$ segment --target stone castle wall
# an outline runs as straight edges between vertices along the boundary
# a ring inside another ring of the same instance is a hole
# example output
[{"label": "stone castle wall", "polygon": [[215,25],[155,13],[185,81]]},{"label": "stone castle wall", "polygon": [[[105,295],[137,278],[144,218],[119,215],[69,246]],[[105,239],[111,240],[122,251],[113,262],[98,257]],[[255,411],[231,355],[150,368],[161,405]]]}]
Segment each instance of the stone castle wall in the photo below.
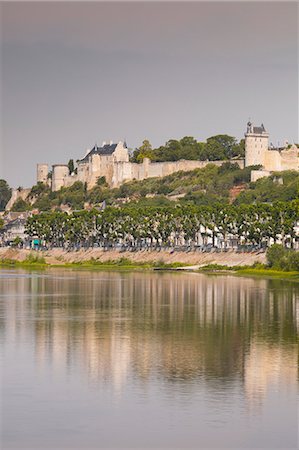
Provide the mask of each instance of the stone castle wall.
[{"label": "stone castle wall", "polygon": [[[95,147],[92,151],[88,151],[86,155],[82,160],[78,161],[77,173],[69,175],[69,173],[67,165],[54,165],[52,173],[52,190],[56,191],[63,187],[68,187],[77,181],[87,184],[88,190],[95,186],[99,177],[105,177],[107,182],[110,187],[119,187],[122,183],[134,180],[143,180],[147,178],[159,177],[163,177],[179,171],[190,171],[198,168],[202,168],[211,163],[219,166],[227,161],[209,161],[187,160],[160,162],[152,162],[146,157],[141,164],[130,162],[128,149],[124,143],[119,142],[112,152],[107,151],[107,146],[99,148]],[[275,171],[290,170],[299,170],[298,148],[294,145],[290,149],[276,150],[269,149],[269,135],[262,124],[261,127],[254,127],[252,123],[248,122],[245,137],[245,160],[231,160],[242,168],[246,166],[260,165],[262,170],[256,171],[252,171],[252,182]],[[47,164],[40,164],[38,167],[37,181],[46,182]]]},{"label": "stone castle wall", "polygon": [[[77,181],[87,184],[87,189],[92,189],[96,184],[98,178],[104,176],[109,186],[114,188],[119,186],[125,182],[135,180],[143,180],[147,178],[158,177],[162,177],[180,171],[189,171],[198,168],[203,168],[208,164],[214,164],[220,167],[225,161],[209,161],[187,160],[182,160],[170,162],[152,162],[146,157],[142,163],[135,163],[129,162],[128,151],[121,148],[111,155],[102,155],[94,154],[86,161],[78,162],[77,174],[69,175],[68,169],[68,165],[54,165],[52,173],[52,190],[56,191],[63,187],[69,187]],[[242,169],[244,166],[244,159],[231,161],[238,164]]]},{"label": "stone castle wall", "polygon": [[7,204],[5,208],[7,211],[11,209],[14,203],[19,199],[26,200],[28,197],[31,190],[30,188],[23,188],[21,189],[14,189],[13,188],[11,197]]},{"label": "stone castle wall", "polygon": [[[114,174],[111,185],[113,187],[117,187],[126,181],[139,180],[143,180],[147,178],[159,177],[163,177],[179,171],[190,171],[199,168],[203,168],[210,164],[214,164],[217,166],[221,166],[225,161],[209,161],[187,160],[182,160],[171,162],[152,162],[146,157],[141,164],[128,162],[118,162],[114,164]],[[238,164],[240,168],[244,168],[244,159],[232,161]]]}]

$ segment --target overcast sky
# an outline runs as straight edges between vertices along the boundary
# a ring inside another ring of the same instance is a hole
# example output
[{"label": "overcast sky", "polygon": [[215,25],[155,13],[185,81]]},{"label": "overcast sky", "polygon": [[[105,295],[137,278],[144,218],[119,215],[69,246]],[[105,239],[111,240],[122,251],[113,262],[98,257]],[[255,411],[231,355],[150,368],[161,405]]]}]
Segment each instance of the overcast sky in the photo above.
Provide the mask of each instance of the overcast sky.
[{"label": "overcast sky", "polygon": [[96,142],[125,139],[130,147],[138,146],[147,137],[155,147],[172,138],[180,138],[187,135],[203,140],[214,134],[225,133],[242,138],[248,117],[256,124],[263,122],[274,145],[285,140],[298,142],[298,4],[285,2],[267,3],[256,2],[252,3],[81,3],[1,3],[2,30],[1,43],[2,136],[0,151],[0,178],[6,178],[12,186],[29,186],[35,183],[36,162],[65,163],[71,158],[78,159]]}]

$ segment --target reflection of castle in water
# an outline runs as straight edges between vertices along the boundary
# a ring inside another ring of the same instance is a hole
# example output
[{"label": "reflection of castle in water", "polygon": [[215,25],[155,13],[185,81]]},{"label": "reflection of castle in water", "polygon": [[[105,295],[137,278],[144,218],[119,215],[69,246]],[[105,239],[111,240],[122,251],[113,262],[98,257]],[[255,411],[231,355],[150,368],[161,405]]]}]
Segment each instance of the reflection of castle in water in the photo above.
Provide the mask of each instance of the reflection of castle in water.
[{"label": "reflection of castle in water", "polygon": [[279,281],[254,280],[234,277],[204,276],[196,274],[155,274],[85,273],[59,272],[57,276],[26,277],[2,282],[2,293],[11,295],[10,301],[3,304],[5,321],[1,324],[12,333],[6,338],[18,342],[32,336],[36,344],[36,359],[40,365],[49,361],[55,367],[68,367],[88,373],[90,381],[110,384],[119,392],[131,376],[136,376],[143,383],[154,377],[159,377],[172,384],[176,382],[192,384],[192,380],[201,379],[213,389],[214,385],[221,383],[228,389],[235,383],[242,385],[246,396],[251,403],[261,400],[270,384],[284,383],[288,385],[296,385],[298,375],[296,341],[298,334],[298,298],[299,288],[291,284],[287,287]]}]

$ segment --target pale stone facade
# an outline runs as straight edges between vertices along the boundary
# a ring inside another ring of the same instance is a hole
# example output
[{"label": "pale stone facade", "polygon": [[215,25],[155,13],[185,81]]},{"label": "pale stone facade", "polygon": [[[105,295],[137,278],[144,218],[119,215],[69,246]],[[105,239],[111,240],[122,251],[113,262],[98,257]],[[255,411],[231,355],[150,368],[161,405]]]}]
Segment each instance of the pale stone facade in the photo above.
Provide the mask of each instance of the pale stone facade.
[{"label": "pale stone facade", "polygon": [[48,182],[48,178],[49,168],[48,164],[39,163],[38,165],[37,163],[37,182],[41,182],[45,184],[49,183]]},{"label": "pale stone facade", "polygon": [[[51,187],[53,191],[57,191],[62,187],[69,187],[77,181],[86,184],[88,189],[93,188],[96,184],[99,177],[105,177],[106,181],[110,187],[117,187],[126,181],[139,180],[154,177],[162,177],[180,171],[187,171],[205,167],[211,161],[187,160],[183,160],[171,162],[152,162],[146,157],[141,164],[129,162],[129,153],[126,144],[122,142],[115,144],[111,143],[109,144],[103,143],[101,148],[96,145],[92,150],[87,151],[85,157],[77,161],[77,169],[76,173],[70,174],[67,164],[55,164],[52,168],[52,180]],[[48,170],[46,164],[39,164],[37,173],[38,173],[37,181],[46,183],[47,178],[44,173]],[[244,167],[244,160],[233,160],[242,168]],[[220,166],[225,161],[212,161],[213,164]]]},{"label": "pale stone facade", "polygon": [[[104,177],[110,187],[117,187],[126,181],[139,180],[154,177],[162,177],[180,171],[187,171],[205,167],[211,161],[187,160],[160,162],[152,162],[146,157],[141,164],[129,162],[129,152],[125,143],[120,141],[116,144],[111,142],[109,144],[103,143],[101,147],[95,145],[92,150],[88,150],[86,154],[82,159],[77,161],[77,168],[75,173],[69,174],[69,167],[65,164],[53,164],[51,186],[52,190],[56,191],[63,187],[69,187],[77,181],[84,183],[89,190],[95,186],[99,177]],[[269,134],[263,125],[256,127],[248,121],[245,137],[245,165],[243,159],[233,161],[241,167],[257,165],[262,167],[258,170],[252,170],[251,177],[253,182],[262,177],[268,176],[273,172],[287,170],[299,170],[298,148],[294,145],[278,149],[269,148]],[[47,164],[38,164],[37,171],[37,182],[49,183]],[[213,164],[220,166],[225,161],[212,161]]]},{"label": "pale stone facade", "polygon": [[25,202],[28,197],[31,190],[30,188],[17,188],[19,189],[14,189],[12,190],[12,194],[10,199],[6,206],[5,210],[10,210],[15,202],[20,199],[24,200]]},{"label": "pale stone facade", "polygon": [[281,148],[275,149],[269,147],[269,135],[262,124],[260,127],[254,127],[251,122],[248,122],[247,127],[247,131],[245,134],[245,166],[261,165],[260,169],[251,171],[251,181],[256,181],[260,178],[268,176],[273,172],[278,172],[288,170],[292,170],[299,171],[299,164],[298,149],[295,144]]}]

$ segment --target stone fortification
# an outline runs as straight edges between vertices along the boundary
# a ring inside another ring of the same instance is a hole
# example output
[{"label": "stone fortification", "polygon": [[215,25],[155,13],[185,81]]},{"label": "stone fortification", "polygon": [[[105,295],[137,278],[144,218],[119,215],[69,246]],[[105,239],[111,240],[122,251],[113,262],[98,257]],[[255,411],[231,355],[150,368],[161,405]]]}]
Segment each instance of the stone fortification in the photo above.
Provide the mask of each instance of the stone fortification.
[{"label": "stone fortification", "polygon": [[288,170],[292,170],[299,171],[298,147],[294,144],[290,146],[287,144],[282,148],[275,148],[269,146],[269,134],[265,129],[263,123],[260,127],[256,127],[250,122],[247,123],[247,131],[245,134],[245,166],[260,165],[260,169],[251,171],[251,180],[256,181],[260,178],[268,176],[273,172],[278,172]]},{"label": "stone fortification", "polygon": [[[104,177],[110,187],[117,187],[126,181],[139,180],[154,177],[162,177],[180,171],[188,171],[198,168],[202,168],[211,162],[219,166],[225,161],[212,161],[186,160],[162,162],[152,162],[146,157],[141,164],[129,162],[129,152],[125,143],[121,141],[117,143],[103,143],[101,147],[95,145],[82,159],[77,161],[77,168],[75,172],[70,174],[67,164],[55,164],[52,168],[52,174],[51,187],[54,192],[63,187],[69,187],[77,181],[84,183],[89,190],[96,185],[98,178]],[[294,170],[299,170],[298,148],[294,145],[276,149],[269,147],[269,134],[262,123],[258,128],[248,121],[245,137],[245,160],[232,160],[241,167],[257,165],[261,166],[259,170],[252,170],[252,182],[264,176],[269,176],[273,171]],[[49,183],[47,164],[37,164],[37,182]]]},{"label": "stone fortification", "polygon": [[17,200],[21,199],[25,201],[28,197],[31,190],[30,188],[17,188],[19,189],[14,189],[13,188],[11,197],[6,206],[5,208],[8,212],[12,207],[13,205]]},{"label": "stone fortification", "polygon": [[[106,181],[110,187],[117,187],[126,181],[139,180],[154,177],[162,177],[180,171],[188,171],[205,167],[211,161],[187,160],[160,162],[152,162],[146,157],[141,164],[129,162],[129,153],[126,144],[122,142],[106,144],[105,141],[101,147],[95,146],[87,152],[83,159],[77,161],[77,167],[76,172],[70,174],[67,164],[55,164],[52,168],[52,176],[51,187],[53,191],[57,191],[62,187],[69,187],[77,181],[86,184],[88,189],[92,188],[96,185],[98,178],[105,177]],[[45,164],[39,164],[37,172],[37,181],[47,183],[49,178],[45,175],[49,167]],[[242,168],[244,167],[244,160],[233,160]],[[226,161],[212,161],[212,163],[219,166]]]}]

